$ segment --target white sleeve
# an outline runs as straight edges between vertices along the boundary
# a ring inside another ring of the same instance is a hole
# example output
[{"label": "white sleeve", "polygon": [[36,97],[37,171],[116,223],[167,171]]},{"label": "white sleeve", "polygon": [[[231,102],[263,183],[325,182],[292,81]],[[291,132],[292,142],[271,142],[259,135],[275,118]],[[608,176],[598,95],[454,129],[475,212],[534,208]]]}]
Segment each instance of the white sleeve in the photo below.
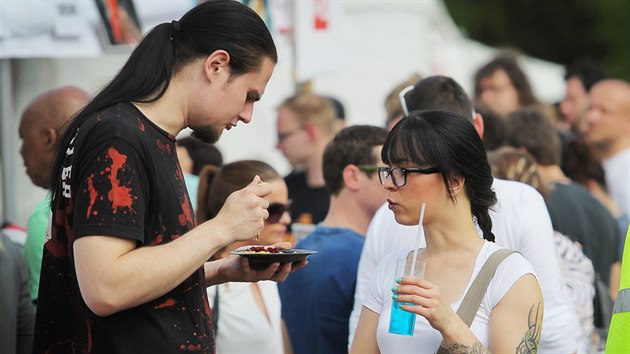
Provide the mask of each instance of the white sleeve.
[{"label": "white sleeve", "polygon": [[395,252],[383,258],[375,268],[371,278],[369,280],[368,287],[364,292],[362,306],[366,307],[377,314],[381,314],[383,310],[383,306],[386,296],[391,296],[391,294],[388,290],[390,283],[393,287],[395,284],[395,266],[397,257],[402,257],[403,253]]},{"label": "white sleeve", "polygon": [[373,217],[368,228],[358,267],[353,309],[349,321],[349,337],[348,342],[350,347],[352,342],[361,311],[363,300],[363,293],[368,288],[370,280],[370,276],[374,271],[379,261],[383,257],[380,253],[379,246],[381,239],[378,235],[383,235],[383,220],[387,217],[386,213],[390,211],[387,208],[387,204],[383,204],[377,211]]},{"label": "white sleeve", "polygon": [[535,271],[528,261],[521,255],[516,253],[515,253],[507,257],[498,267],[492,280],[488,287],[489,291],[487,298],[491,303],[490,303],[488,308],[494,308],[512,287],[523,275],[528,274],[536,275]]}]

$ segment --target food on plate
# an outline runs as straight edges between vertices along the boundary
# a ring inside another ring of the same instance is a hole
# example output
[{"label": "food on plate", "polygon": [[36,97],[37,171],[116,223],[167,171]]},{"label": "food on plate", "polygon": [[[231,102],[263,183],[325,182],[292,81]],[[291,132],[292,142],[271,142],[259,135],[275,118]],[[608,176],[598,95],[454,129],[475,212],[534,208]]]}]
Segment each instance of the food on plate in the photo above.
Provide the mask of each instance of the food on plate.
[{"label": "food on plate", "polygon": [[278,249],[274,247],[262,246],[251,246],[251,247],[244,249],[238,251],[242,254],[270,254],[279,253]]}]

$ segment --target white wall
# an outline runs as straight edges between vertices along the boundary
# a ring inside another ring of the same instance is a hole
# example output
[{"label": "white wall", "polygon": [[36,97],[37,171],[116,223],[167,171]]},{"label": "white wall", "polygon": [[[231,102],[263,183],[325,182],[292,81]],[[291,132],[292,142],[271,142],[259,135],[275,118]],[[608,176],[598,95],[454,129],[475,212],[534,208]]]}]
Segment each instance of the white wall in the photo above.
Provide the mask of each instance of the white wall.
[{"label": "white wall", "polygon": [[[492,49],[462,39],[440,2],[426,1],[345,1],[342,37],[343,48],[341,52],[322,52],[321,55],[335,55],[341,63],[344,70],[313,80],[313,86],[316,92],[337,97],[345,105],[348,122],[352,124],[367,124],[382,125],[385,117],[383,102],[388,90],[415,71],[424,75],[439,74],[452,76],[470,92],[474,71],[492,56]],[[291,47],[287,38],[277,38],[279,61],[262,101],[256,104],[253,121],[248,125],[239,124],[238,128],[225,133],[218,144],[226,162],[247,158],[259,159],[268,162],[283,174],[290,169],[281,154],[273,148],[276,140],[275,121],[275,107],[294,90]],[[15,128],[19,123],[19,115],[30,100],[41,92],[59,85],[74,84],[94,93],[113,75],[125,60],[126,55],[119,54],[87,59],[23,59],[14,61],[14,88]],[[528,59],[523,63],[537,94],[545,100],[554,101],[560,99],[563,93],[562,71],[559,65]],[[13,152],[17,155],[16,166],[2,166],[14,170],[17,193],[17,223],[25,225],[29,214],[39,200],[45,195],[45,191],[32,185],[24,171],[17,144]]]},{"label": "white wall", "polygon": [[93,93],[99,89],[126,59],[126,55],[112,55],[94,59],[22,59],[13,61],[14,93],[14,122],[16,143],[13,147],[15,156],[14,179],[17,198],[16,203],[16,219],[12,221],[25,226],[29,215],[36,205],[46,195],[46,190],[33,185],[25,172],[19,150],[21,142],[17,136],[17,129],[19,125],[21,113],[31,100],[42,92],[60,85],[75,85]]}]

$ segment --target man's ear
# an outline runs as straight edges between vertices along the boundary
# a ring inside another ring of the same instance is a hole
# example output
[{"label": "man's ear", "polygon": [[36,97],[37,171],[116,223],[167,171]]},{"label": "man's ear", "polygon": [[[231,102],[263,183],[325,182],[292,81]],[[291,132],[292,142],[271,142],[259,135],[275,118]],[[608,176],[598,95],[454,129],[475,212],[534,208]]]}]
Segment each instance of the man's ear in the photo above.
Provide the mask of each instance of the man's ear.
[{"label": "man's ear", "polygon": [[56,129],[52,128],[46,128],[44,132],[44,141],[45,145],[48,150],[55,150],[58,142],[59,136],[59,135]]},{"label": "man's ear", "polygon": [[319,131],[313,124],[309,123],[305,123],[303,126],[303,130],[307,132],[309,138],[309,142],[316,142],[319,137]]},{"label": "man's ear", "polygon": [[225,73],[230,74],[230,70],[229,64],[231,59],[229,53],[224,50],[216,50],[208,56],[204,62],[204,72],[207,78],[211,81]]},{"label": "man's ear", "polygon": [[483,118],[481,114],[477,112],[476,112],[474,117],[473,118],[473,124],[479,136],[483,139],[484,134],[485,130]]},{"label": "man's ear", "polygon": [[360,186],[360,174],[364,173],[355,165],[350,164],[345,166],[342,172],[343,182],[344,182],[344,186],[350,190],[358,190]]}]

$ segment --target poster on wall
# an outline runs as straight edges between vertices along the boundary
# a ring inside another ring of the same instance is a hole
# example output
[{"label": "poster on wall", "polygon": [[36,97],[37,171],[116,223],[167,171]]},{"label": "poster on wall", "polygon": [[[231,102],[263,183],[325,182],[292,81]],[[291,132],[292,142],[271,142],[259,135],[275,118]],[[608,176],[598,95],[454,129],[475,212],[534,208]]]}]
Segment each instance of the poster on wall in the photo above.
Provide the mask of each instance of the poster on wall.
[{"label": "poster on wall", "polygon": [[194,5],[195,1],[186,0],[162,1],[158,7],[154,1],[112,0],[21,0],[12,1],[0,0],[0,58],[31,58],[98,57],[106,53],[128,52],[141,38],[144,33],[159,24],[179,18]]},{"label": "poster on wall", "polygon": [[294,3],[295,18],[294,23],[295,69],[296,82],[300,83],[305,82],[323,74],[331,74],[339,70],[342,66],[343,55],[341,42],[343,33],[341,28],[343,12],[343,5],[340,1],[326,0],[311,0],[309,1],[299,1]]},{"label": "poster on wall", "polygon": [[109,52],[121,50],[129,50],[135,46],[141,39],[143,35],[139,19],[134,5],[133,0],[95,0],[99,13],[102,25],[100,28],[102,42],[104,51]]}]

